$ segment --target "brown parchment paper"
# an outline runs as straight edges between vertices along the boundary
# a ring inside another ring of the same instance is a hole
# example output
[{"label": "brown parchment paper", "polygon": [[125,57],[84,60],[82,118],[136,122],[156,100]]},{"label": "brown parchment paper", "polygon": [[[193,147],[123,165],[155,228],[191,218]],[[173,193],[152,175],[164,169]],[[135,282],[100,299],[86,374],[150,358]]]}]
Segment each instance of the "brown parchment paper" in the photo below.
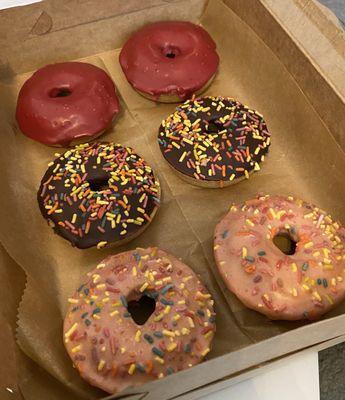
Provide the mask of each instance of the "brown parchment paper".
[{"label": "brown parchment paper", "polygon": [[[19,132],[14,119],[16,100],[19,89],[31,73],[15,75],[7,74],[0,82],[0,188],[0,240],[9,255],[26,272],[27,284],[19,309],[18,342],[26,354],[55,379],[51,398],[61,398],[61,393],[67,398],[100,398],[104,393],[84,383],[73,368],[63,346],[62,337],[62,324],[67,305],[67,298],[72,294],[86,272],[107,255],[141,246],[156,245],[180,257],[200,275],[215,299],[217,315],[217,330],[210,359],[299,327],[301,323],[273,322],[246,308],[230,293],[226,290],[215,269],[212,241],[215,225],[228,208],[231,202],[239,202],[254,196],[259,192],[268,193],[291,194],[315,203],[331,212],[334,217],[344,221],[345,201],[344,185],[345,155],[288,71],[274,54],[243,21],[219,0],[213,0],[208,3],[200,21],[217,43],[221,61],[219,71],[207,94],[232,96],[263,113],[272,134],[272,146],[261,171],[246,181],[225,189],[204,189],[191,186],[176,177],[161,156],[157,142],[157,133],[161,120],[173,111],[175,105],[150,102],[135,92],[126,81],[118,62],[119,49],[99,53],[79,60],[92,63],[106,70],[116,83],[121,100],[122,110],[116,124],[102,139],[130,145],[153,166],[162,183],[162,205],[156,217],[145,233],[129,244],[118,249],[78,250],[52,232],[40,214],[36,200],[36,193],[47,164],[59,150],[32,141]],[[140,13],[128,15],[126,32],[134,31],[146,21],[178,18],[198,22],[196,15],[201,12],[204,2],[190,2],[198,12],[180,6],[166,14],[158,8],[151,14],[145,9],[146,19]],[[56,54],[49,54],[46,58],[49,62],[66,60],[66,55],[61,48],[60,38],[57,33]],[[26,384],[24,398],[33,399],[38,392]],[[344,313],[345,308],[343,304],[324,318]],[[114,35],[126,39],[114,26]],[[80,47],[85,50],[88,36]],[[68,60],[74,58],[69,49]]]}]

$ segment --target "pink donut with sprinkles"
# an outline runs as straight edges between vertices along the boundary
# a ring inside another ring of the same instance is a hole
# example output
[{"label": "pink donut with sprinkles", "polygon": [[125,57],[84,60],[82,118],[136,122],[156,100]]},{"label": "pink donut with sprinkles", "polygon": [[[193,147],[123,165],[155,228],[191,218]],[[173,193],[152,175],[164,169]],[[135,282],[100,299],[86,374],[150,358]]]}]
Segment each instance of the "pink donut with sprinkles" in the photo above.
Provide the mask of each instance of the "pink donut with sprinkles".
[{"label": "pink donut with sprinkles", "polygon": [[215,330],[215,316],[211,296],[192,270],[180,260],[157,248],[140,249],[124,252],[107,258],[88,274],[85,282],[69,300],[70,306],[64,322],[64,342],[68,353],[81,376],[91,384],[111,393],[119,392],[130,386],[136,386],[190,367],[200,362],[209,351]]},{"label": "pink donut with sprinkles", "polygon": [[340,303],[345,298],[345,282],[344,278],[345,264],[345,229],[328,214],[319,208],[293,197],[271,196],[262,196],[239,205],[232,205],[229,212],[218,224],[215,231],[214,250],[217,267],[227,287],[248,307],[261,313],[274,320],[284,320],[317,319]]}]

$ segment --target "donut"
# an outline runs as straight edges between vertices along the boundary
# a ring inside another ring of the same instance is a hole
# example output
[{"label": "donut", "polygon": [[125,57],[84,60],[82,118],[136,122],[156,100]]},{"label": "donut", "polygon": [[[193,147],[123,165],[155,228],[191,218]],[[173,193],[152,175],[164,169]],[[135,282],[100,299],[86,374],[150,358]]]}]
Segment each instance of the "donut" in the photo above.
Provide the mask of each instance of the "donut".
[{"label": "donut", "polygon": [[214,240],[214,251],[216,263],[221,276],[228,289],[232,292],[248,307],[261,313],[274,320],[316,320],[344,299],[345,293],[344,269],[345,265],[345,230],[338,222],[334,222],[330,215],[316,206],[290,196],[260,196],[239,205],[232,205],[229,212],[216,226]]},{"label": "donut", "polygon": [[111,127],[112,123],[120,108],[115,86],[110,77],[101,69],[91,64],[78,62],[64,62],[45,66],[34,73],[23,85],[18,96],[16,112],[16,117],[20,130],[29,138],[50,146],[69,146],[98,137],[107,129]]},{"label": "donut", "polygon": [[260,170],[260,164],[268,150],[270,143],[270,135],[262,115],[237,101],[231,98],[218,96],[216,97],[208,96],[197,99],[191,99],[176,108],[174,113],[163,120],[159,129],[158,142],[163,156],[172,168],[181,178],[194,185],[214,188],[227,186],[249,177],[251,172]]},{"label": "donut", "polygon": [[151,24],[144,27],[132,35],[122,48],[119,59],[123,71],[128,81],[136,91],[147,98],[161,102],[179,102],[186,99],[195,93],[199,94],[209,86],[215,76],[219,62],[219,57],[216,51],[216,45],[208,33],[201,27],[189,22],[175,21],[165,21]]},{"label": "donut", "polygon": [[177,258],[155,247],[144,249],[138,249],[117,254],[107,258],[88,274],[86,280],[69,300],[70,305],[64,323],[63,338],[66,349],[81,377],[91,384],[111,393],[119,392],[130,386],[136,386],[190,367],[198,363],[208,354],[215,331],[215,316],[211,296],[192,270]]},{"label": "donut", "polygon": [[57,234],[68,240],[74,246],[83,249],[95,246],[101,248],[109,244],[121,245],[128,242],[136,237],[145,230],[154,217],[159,206],[160,198],[160,185],[151,168],[133,149],[116,144],[103,142],[99,143],[82,144],[68,150],[62,155],[56,154],[57,158],[52,162],[48,164],[48,168],[42,179],[38,192],[37,197],[41,213]]}]

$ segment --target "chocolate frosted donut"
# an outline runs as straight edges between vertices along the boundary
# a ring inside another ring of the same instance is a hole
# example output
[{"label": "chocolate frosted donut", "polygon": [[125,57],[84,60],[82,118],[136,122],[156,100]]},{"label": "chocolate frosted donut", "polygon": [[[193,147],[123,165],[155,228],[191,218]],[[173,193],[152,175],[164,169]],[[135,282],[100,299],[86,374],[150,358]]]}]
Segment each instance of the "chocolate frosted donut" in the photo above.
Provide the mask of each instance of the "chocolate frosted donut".
[{"label": "chocolate frosted donut", "polygon": [[86,281],[69,301],[71,303],[64,322],[64,340],[65,346],[75,366],[83,378],[91,384],[111,393],[116,393],[130,386],[136,386],[190,367],[200,362],[210,350],[210,346],[215,332],[215,316],[211,296],[191,269],[181,261],[169,254],[156,248],[129,251],[108,257],[89,273]]},{"label": "chocolate frosted donut", "polygon": [[131,36],[129,40],[124,45],[120,54],[120,64],[129,83],[141,94],[153,100],[163,102],[177,102],[186,99],[194,93],[198,94],[205,90],[212,80],[218,67],[219,59],[216,49],[216,45],[208,33],[201,27],[189,22],[164,21],[151,24],[141,29]]},{"label": "chocolate frosted donut", "polygon": [[309,319],[316,319],[337,305],[345,296],[345,283],[344,279],[345,263],[345,229],[338,223],[333,221],[330,215],[317,207],[292,197],[272,196],[265,196],[231,207],[229,213],[220,221],[215,230],[214,249],[216,262],[220,273],[226,285],[246,306],[262,313],[272,319],[290,320]]},{"label": "chocolate frosted donut", "polygon": [[51,163],[42,180],[37,196],[41,212],[57,234],[70,241],[72,245],[82,249],[94,246],[101,248],[109,243],[116,244],[124,244],[137,236],[149,225],[159,206],[160,196],[160,185],[152,170],[141,157],[130,148],[111,143],[94,143],[80,145],[73,148],[60,155]]},{"label": "chocolate frosted donut", "polygon": [[20,91],[17,103],[16,118],[22,132],[29,137],[41,143],[53,146],[69,146],[79,142],[96,138],[111,126],[112,122],[119,111],[120,107],[114,84],[111,79],[102,69],[90,64],[78,62],[66,62],[45,66],[34,73],[24,84]]},{"label": "chocolate frosted donut", "polygon": [[247,107],[234,99],[220,96],[216,97],[209,96],[198,99],[192,99],[177,107],[174,113],[165,120],[163,120],[159,130],[158,140],[161,151],[164,157],[173,169],[180,177],[188,182],[199,186],[214,187],[224,187],[248,177],[251,172],[258,171],[270,144],[270,135],[263,117],[258,112]]}]

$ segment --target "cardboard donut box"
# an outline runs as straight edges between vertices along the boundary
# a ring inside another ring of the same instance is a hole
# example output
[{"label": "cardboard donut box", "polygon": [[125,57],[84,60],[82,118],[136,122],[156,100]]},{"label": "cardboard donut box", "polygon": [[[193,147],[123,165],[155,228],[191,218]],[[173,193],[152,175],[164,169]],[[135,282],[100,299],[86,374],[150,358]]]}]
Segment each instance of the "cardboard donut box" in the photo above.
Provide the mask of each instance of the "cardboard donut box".
[{"label": "cardboard donut box", "polygon": [[[271,321],[244,307],[224,286],[215,269],[212,245],[214,226],[232,203],[254,197],[256,193],[291,194],[311,202],[330,212],[335,219],[345,223],[345,47],[344,32],[333,15],[313,0],[147,0],[101,0],[51,0],[26,6],[0,11],[0,277],[1,399],[62,399],[102,398],[108,396],[82,381],[65,352],[62,341],[62,323],[67,306],[67,299],[87,271],[109,254],[140,246],[156,245],[180,257],[200,275],[215,299],[217,315],[217,330],[212,351],[204,362],[192,368],[109,397],[109,399],[194,399],[253,376],[298,352],[323,349],[345,340],[345,302],[316,323]],[[52,233],[41,217],[36,202],[36,192],[47,164],[58,150],[33,142],[20,133],[13,116],[19,88],[32,72],[46,64],[67,60],[84,60],[105,69],[117,85],[123,110],[116,125],[102,138],[133,146],[154,167],[162,182],[163,199],[161,209],[148,231],[121,249],[78,251]],[[174,105],[153,103],[134,92],[125,79],[118,62],[119,49],[131,33],[146,24],[157,20],[188,20],[202,25],[215,40],[221,61],[218,74],[206,94],[231,96],[264,114],[272,139],[272,146],[262,169],[247,181],[224,189],[200,189],[183,182],[172,173],[161,157],[156,139],[161,119],[172,112]]]}]

